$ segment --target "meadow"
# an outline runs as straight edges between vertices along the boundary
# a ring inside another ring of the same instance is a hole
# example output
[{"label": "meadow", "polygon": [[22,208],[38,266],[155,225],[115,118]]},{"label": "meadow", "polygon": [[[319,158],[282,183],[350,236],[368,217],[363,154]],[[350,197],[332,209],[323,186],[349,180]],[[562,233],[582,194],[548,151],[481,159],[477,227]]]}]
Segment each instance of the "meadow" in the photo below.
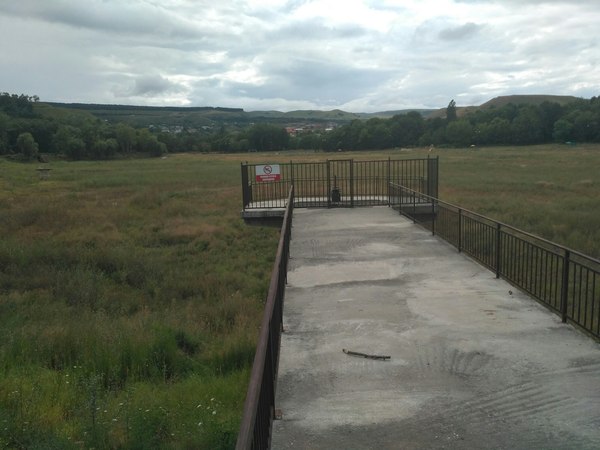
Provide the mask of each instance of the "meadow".
[{"label": "meadow", "polygon": [[176,154],[163,159],[135,159],[100,162],[52,162],[50,179],[38,180],[36,165],[0,160],[0,335],[0,447],[36,449],[107,448],[137,449],[148,448],[232,448],[235,442],[278,235],[276,228],[249,226],[241,221],[240,161],[267,162],[352,158],[361,159],[440,157],[440,197],[589,254],[600,256],[600,145],[489,148],[391,150],[383,152],[322,153],[292,152],[277,154],[210,155]]},{"label": "meadow", "polygon": [[266,290],[277,243],[278,229],[249,227],[240,220],[239,165],[219,158],[186,155],[165,158],[101,162],[53,162],[49,180],[38,180],[34,164],[0,162],[0,333],[0,448],[230,448],[235,441]]}]

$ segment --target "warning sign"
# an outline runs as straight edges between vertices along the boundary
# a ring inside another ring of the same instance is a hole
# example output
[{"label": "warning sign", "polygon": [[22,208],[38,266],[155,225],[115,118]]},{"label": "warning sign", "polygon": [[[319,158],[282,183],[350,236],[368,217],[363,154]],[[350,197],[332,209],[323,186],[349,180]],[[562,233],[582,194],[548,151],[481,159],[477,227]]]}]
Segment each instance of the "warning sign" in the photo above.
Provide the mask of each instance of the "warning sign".
[{"label": "warning sign", "polygon": [[271,165],[256,165],[256,182],[267,182],[280,181],[281,177],[279,164],[275,164]]}]

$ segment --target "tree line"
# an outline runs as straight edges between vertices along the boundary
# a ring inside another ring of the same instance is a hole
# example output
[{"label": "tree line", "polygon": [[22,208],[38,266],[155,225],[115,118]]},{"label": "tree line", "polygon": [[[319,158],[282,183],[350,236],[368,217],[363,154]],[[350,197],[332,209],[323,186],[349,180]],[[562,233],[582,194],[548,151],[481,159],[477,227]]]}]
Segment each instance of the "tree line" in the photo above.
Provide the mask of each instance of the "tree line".
[{"label": "tree line", "polygon": [[[446,116],[426,120],[421,114],[414,112],[395,116],[390,119],[373,118],[366,121],[354,121],[321,137],[316,147],[328,151],[339,149],[347,150],[383,149],[396,147],[431,146],[465,147],[472,145],[526,145],[559,142],[600,142],[600,97],[594,97],[588,100],[580,99],[565,105],[547,101],[537,105],[523,104],[518,105],[510,103],[504,106],[479,109],[462,117],[458,117],[455,102],[451,101],[446,110]],[[305,147],[302,141],[299,148]]]},{"label": "tree line", "polygon": [[111,124],[96,118],[91,114],[79,112],[71,112],[39,103],[39,98],[34,96],[0,93],[0,155],[15,155],[26,160],[38,157],[40,153],[63,155],[70,159],[109,159],[116,156],[140,152],[155,156],[163,155],[168,150],[166,144],[158,139],[157,135],[145,128],[136,129],[123,123]]},{"label": "tree line", "polygon": [[451,101],[446,109],[445,117],[425,118],[418,112],[397,115],[389,119],[375,118],[353,121],[330,131],[314,130],[291,136],[279,125],[261,123],[242,128],[223,126],[198,130],[183,128],[177,132],[161,131],[160,127],[138,128],[122,123],[109,123],[85,112],[66,110],[39,103],[39,97],[1,93],[0,98],[0,154],[15,154],[24,159],[36,158],[39,153],[63,155],[71,159],[105,159],[137,153],[159,156],[167,152],[225,152],[276,151],[288,149],[307,149],[328,151],[345,150],[362,150],[433,145],[459,147],[474,145],[524,145],[557,142],[600,142],[600,98],[578,99],[565,105],[549,101],[538,104],[511,104],[483,109],[458,117],[455,101]]}]

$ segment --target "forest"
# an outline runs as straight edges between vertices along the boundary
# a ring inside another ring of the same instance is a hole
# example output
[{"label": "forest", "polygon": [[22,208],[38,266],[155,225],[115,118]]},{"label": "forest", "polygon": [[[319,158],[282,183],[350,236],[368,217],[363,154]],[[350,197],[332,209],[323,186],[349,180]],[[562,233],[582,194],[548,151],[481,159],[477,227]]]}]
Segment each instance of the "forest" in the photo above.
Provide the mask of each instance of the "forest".
[{"label": "forest", "polygon": [[[0,154],[24,160],[42,159],[52,155],[74,160],[109,159],[131,155],[161,156],[166,153],[197,152],[217,152],[221,153],[297,149],[328,151],[371,150],[423,146],[456,147],[508,145],[527,145],[549,143],[567,143],[600,142],[600,97],[563,102],[548,100],[537,103],[511,103],[471,109],[459,115],[455,101],[451,100],[441,117],[425,117],[422,112],[412,111],[388,118],[374,117],[337,123],[330,127],[321,126],[300,128],[297,133],[289,134],[280,121],[239,122],[240,110],[217,110],[223,118],[216,125],[188,126],[182,113],[182,125],[146,124],[142,126],[131,126],[131,121],[99,118],[88,110],[69,109],[41,102],[37,96],[2,93],[0,97]],[[190,108],[190,113],[197,112],[198,108]],[[233,115],[231,120],[226,120],[227,114]]]}]

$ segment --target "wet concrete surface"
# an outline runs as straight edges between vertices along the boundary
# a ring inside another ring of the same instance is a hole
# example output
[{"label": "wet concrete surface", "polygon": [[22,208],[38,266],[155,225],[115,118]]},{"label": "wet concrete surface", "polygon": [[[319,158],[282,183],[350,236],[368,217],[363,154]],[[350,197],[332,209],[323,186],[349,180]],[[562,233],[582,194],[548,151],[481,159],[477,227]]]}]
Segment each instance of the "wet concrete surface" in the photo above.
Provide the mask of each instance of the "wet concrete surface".
[{"label": "wet concrete surface", "polygon": [[[290,266],[284,311],[284,321],[276,404],[282,411],[283,419],[275,421],[272,449],[600,449],[600,344],[568,325],[562,324],[556,315],[444,242],[385,207],[346,209],[297,209],[294,213]],[[342,349],[392,357],[388,360],[375,360],[346,355]]]}]

